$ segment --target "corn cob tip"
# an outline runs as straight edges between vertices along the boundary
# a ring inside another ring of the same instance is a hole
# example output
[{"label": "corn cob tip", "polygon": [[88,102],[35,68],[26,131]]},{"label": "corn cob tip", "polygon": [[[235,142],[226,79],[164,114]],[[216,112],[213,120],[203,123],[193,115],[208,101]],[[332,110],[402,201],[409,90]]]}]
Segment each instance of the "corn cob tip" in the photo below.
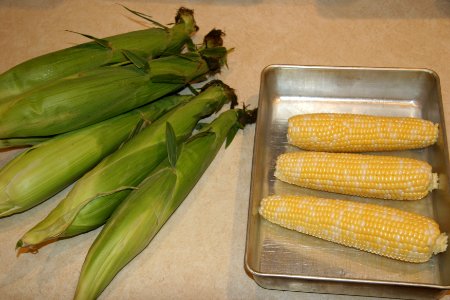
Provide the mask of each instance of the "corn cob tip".
[{"label": "corn cob tip", "polygon": [[448,243],[448,237],[445,233],[441,233],[436,240],[434,245],[433,248],[433,254],[437,254],[446,251]]},{"label": "corn cob tip", "polygon": [[212,86],[217,86],[222,88],[225,94],[227,99],[229,99],[231,108],[233,108],[238,104],[237,97],[237,96],[233,88],[232,88],[220,80],[218,79],[214,79],[216,80],[212,80],[204,85],[201,89],[201,93]]},{"label": "corn cob tip", "polygon": [[209,75],[214,75],[220,72],[222,66],[227,65],[227,54],[232,50],[227,50],[223,45],[223,38],[222,38],[225,34],[222,30],[216,29],[212,29],[204,38],[202,48],[198,51],[202,57],[206,62],[210,71],[209,70]]},{"label": "corn cob tip", "polygon": [[208,34],[206,34],[203,41],[206,47],[209,48],[219,47],[223,46],[223,36],[225,36],[225,34],[222,30],[213,28]]},{"label": "corn cob tip", "polygon": [[193,25],[194,31],[193,33],[198,31],[200,29],[199,28],[196,24],[194,17],[194,11],[190,9],[184,7],[180,7],[177,12],[177,13],[175,17],[175,21],[176,23],[180,23],[184,22],[185,23],[192,23]]},{"label": "corn cob tip", "polygon": [[252,109],[253,110],[248,110],[246,105],[244,104],[243,103],[243,108],[238,110],[239,117],[238,117],[240,126],[244,127],[248,124],[252,124],[256,122],[258,108]]},{"label": "corn cob tip", "polygon": [[230,145],[239,129],[243,130],[244,129],[246,125],[255,123],[256,122],[257,112],[257,108],[250,110],[248,110],[246,105],[244,104],[243,103],[243,108],[235,109],[231,108],[228,112],[234,112],[236,117],[237,117],[235,124],[231,127],[229,131],[226,139],[225,148],[226,148]]}]

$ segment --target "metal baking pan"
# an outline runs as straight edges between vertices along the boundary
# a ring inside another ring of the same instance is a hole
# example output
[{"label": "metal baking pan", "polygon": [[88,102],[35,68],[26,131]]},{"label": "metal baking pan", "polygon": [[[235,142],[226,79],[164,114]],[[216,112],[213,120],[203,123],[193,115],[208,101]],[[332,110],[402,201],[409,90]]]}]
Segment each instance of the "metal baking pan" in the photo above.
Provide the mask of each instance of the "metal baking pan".
[{"label": "metal baking pan", "polygon": [[[262,219],[258,214],[259,201],[266,195],[280,193],[308,194],[317,196],[356,200],[392,206],[422,214],[434,218],[439,224],[442,231],[450,233],[450,206],[448,149],[445,132],[444,116],[438,76],[430,70],[414,69],[271,65],[263,70],[261,78],[258,119],[256,127],[245,258],[245,267],[257,283],[264,288],[308,292],[415,299],[428,299],[437,298],[450,288],[450,250],[435,256],[428,263],[417,264],[398,261],[328,242],[277,226]],[[287,120],[293,114],[335,112],[359,113],[389,116],[407,116],[424,118],[439,124],[440,134],[437,144],[425,149],[407,151],[389,152],[389,155],[407,156],[427,160],[439,175],[440,187],[424,199],[416,201],[393,201],[370,199],[309,190],[287,184],[276,180],[273,175],[276,158],[280,153],[299,150],[286,144]]]}]

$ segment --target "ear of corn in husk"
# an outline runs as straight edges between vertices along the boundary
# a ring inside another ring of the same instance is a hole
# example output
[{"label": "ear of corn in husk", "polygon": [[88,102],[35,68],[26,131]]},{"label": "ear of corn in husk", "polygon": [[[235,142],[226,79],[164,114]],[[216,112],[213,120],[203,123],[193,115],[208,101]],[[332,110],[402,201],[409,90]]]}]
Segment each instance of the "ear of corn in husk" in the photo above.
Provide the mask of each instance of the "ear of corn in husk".
[{"label": "ear of corn in husk", "polygon": [[219,81],[212,81],[204,87],[202,92],[196,96],[188,103],[163,116],[98,164],[98,165],[80,179],[69,193],[46,218],[26,233],[17,244],[18,247],[34,250],[41,244],[47,241],[79,234],[93,229],[104,224],[114,209],[167,155],[165,139],[166,121],[172,125],[178,142],[188,138],[199,120],[219,110],[227,102],[236,102],[236,97],[232,89]]},{"label": "ear of corn in husk", "polygon": [[28,209],[46,200],[73,182],[97,164],[103,158],[117,149],[128,137],[141,120],[145,122],[151,122],[181,103],[185,102],[192,97],[173,95],[132,111],[90,126],[58,136],[31,148],[27,150],[11,161],[0,170],[0,217],[8,216]]},{"label": "ear of corn in husk", "polygon": [[306,196],[280,195],[273,195],[264,198],[261,202],[259,210],[260,215],[269,221],[278,225],[326,240],[391,258],[409,262],[419,263],[428,261],[433,255],[445,251],[447,247],[447,235],[440,232],[439,225],[433,220],[429,218],[390,207],[344,200],[329,199]]},{"label": "ear of corn in husk", "polygon": [[179,151],[172,151],[179,153],[177,158],[172,157],[167,159],[139,185],[138,189],[133,191],[116,210],[91,247],[83,265],[76,292],[75,299],[95,299],[104,289],[121,269],[147,246],[160,229],[186,197],[195,185],[216,155],[227,136],[233,135],[238,127],[241,111],[235,110],[229,110],[219,116],[199,133],[182,144]]},{"label": "ear of corn in husk", "polygon": [[[226,49],[221,46],[206,47],[210,37],[206,36],[204,45],[197,51],[148,61],[148,65],[137,67],[136,65],[105,67],[98,68],[61,79],[43,87],[20,95],[0,105],[0,139],[10,138],[53,135],[66,132],[87,126],[112,117],[156,100],[161,97],[184,88],[190,82],[195,81],[209,74],[214,74],[220,71],[221,66],[225,63]],[[219,35],[217,43],[223,43]]]},{"label": "ear of corn in husk", "polygon": [[170,28],[156,27],[113,36],[102,39],[97,39],[90,36],[94,41],[43,55],[24,62],[14,67],[0,75],[0,101],[22,93],[64,77],[101,66],[123,62],[129,60],[121,51],[126,50],[135,52],[147,58],[154,58],[164,55],[172,55],[180,52],[186,44],[190,42],[190,36],[198,30],[191,10],[184,8],[180,8],[175,19],[176,23]]},{"label": "ear of corn in husk", "polygon": [[318,113],[316,114],[304,114],[291,117],[288,121],[288,142],[305,150],[332,152],[357,152],[402,150],[422,148],[432,145],[437,141],[438,135],[438,125],[423,119],[407,117],[388,117],[354,114],[324,113]]},{"label": "ear of corn in husk", "polygon": [[432,168],[427,162],[403,157],[341,153],[336,153],[303,151],[299,152],[284,153],[277,157],[275,177],[283,181],[303,187],[330,192],[375,198],[399,200],[417,200],[426,196],[429,192],[437,187],[437,174],[432,173]]}]

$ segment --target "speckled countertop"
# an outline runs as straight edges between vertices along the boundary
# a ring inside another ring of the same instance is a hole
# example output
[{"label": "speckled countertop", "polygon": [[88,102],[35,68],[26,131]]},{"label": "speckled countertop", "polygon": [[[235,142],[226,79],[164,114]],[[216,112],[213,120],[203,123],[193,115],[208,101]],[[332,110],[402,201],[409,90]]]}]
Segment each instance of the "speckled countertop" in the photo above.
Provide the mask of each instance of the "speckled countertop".
[{"label": "speckled countertop", "polygon": [[[228,59],[229,68],[217,77],[236,89],[240,102],[257,106],[261,69],[270,64],[282,64],[426,68],[434,70],[440,77],[447,125],[450,129],[450,62],[450,2],[445,0],[382,0],[378,1],[364,0],[243,0],[213,1],[131,0],[120,3],[139,11],[146,12],[162,22],[169,23],[180,5],[194,9],[197,22],[200,27],[197,40],[214,27],[226,31],[225,45],[236,49]],[[222,149],[199,183],[146,250],[122,270],[102,295],[101,299],[346,299],[349,296],[298,293],[268,290],[259,287],[244,271],[244,258],[254,126],[250,126],[239,133],[229,149]],[[85,41],[83,37],[64,31],[67,29],[100,37],[144,28],[144,24],[111,0],[1,0],[0,5],[0,73],[26,59]],[[84,256],[99,230],[46,246],[36,255],[23,255],[16,257],[14,249],[17,239],[28,229],[45,216],[65,194],[66,190],[33,210],[0,221],[0,299],[70,299],[73,295]],[[0,152],[2,164],[15,155],[17,151]]]}]

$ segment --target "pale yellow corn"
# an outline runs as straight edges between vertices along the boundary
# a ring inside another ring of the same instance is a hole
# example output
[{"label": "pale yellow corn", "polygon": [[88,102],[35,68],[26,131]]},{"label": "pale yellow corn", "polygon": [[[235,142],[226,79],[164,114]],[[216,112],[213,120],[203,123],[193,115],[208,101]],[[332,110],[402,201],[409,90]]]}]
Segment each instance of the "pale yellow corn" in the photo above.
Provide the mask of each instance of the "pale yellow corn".
[{"label": "pale yellow corn", "polygon": [[438,125],[423,119],[407,117],[384,117],[355,114],[321,113],[315,114],[307,114],[292,116],[288,121],[288,132],[287,137],[289,143],[306,150],[334,152],[357,152],[401,150],[423,148],[432,145],[437,141],[438,133]]},{"label": "pale yellow corn", "polygon": [[399,200],[417,200],[426,196],[429,192],[437,187],[437,174],[432,173],[432,168],[427,162],[403,157],[370,155],[350,153],[336,153],[303,151],[305,152],[293,152],[281,154],[277,159],[275,173],[275,177],[285,182],[312,189],[364,197]]},{"label": "pale yellow corn", "polygon": [[438,224],[430,218],[389,207],[343,200],[327,199],[308,196],[297,196],[273,195],[263,199],[259,209],[260,215],[271,222],[296,231],[357,249],[404,261],[418,263],[428,261],[435,254],[446,251],[447,246],[447,235],[440,232]]}]

